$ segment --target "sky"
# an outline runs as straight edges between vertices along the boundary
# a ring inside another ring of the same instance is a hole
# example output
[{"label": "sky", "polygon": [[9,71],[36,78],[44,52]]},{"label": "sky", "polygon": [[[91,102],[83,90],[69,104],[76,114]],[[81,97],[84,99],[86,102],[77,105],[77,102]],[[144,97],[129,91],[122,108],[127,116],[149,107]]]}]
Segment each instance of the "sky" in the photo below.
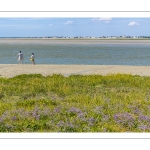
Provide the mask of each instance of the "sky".
[{"label": "sky", "polygon": [[69,17],[63,18],[64,17],[58,18],[37,18],[39,17],[31,18],[24,18],[26,17],[19,18],[15,17],[9,18],[5,17],[7,18],[0,18],[0,37],[37,37],[58,36],[67,36],[71,37],[80,36],[97,36],[95,37],[105,36],[150,36],[150,18],[113,18],[109,17],[101,18],[79,18],[81,17],[75,18],[67,18]]}]

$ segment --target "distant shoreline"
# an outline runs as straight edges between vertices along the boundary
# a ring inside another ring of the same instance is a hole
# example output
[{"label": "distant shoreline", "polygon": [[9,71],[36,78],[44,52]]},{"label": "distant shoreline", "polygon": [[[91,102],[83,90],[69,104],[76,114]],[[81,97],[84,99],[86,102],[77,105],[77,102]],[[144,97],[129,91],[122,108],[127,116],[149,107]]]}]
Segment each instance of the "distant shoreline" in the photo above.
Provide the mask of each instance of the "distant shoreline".
[{"label": "distant shoreline", "polygon": [[150,39],[59,39],[43,38],[0,38],[0,44],[141,44],[148,45],[146,44],[150,45]]},{"label": "distant shoreline", "polygon": [[0,37],[0,41],[2,38],[3,40],[6,39],[6,40],[9,39],[15,40],[16,39],[21,39],[19,40],[23,39],[26,39],[37,40],[35,39],[40,40],[150,40],[150,38],[51,38],[37,37]]}]

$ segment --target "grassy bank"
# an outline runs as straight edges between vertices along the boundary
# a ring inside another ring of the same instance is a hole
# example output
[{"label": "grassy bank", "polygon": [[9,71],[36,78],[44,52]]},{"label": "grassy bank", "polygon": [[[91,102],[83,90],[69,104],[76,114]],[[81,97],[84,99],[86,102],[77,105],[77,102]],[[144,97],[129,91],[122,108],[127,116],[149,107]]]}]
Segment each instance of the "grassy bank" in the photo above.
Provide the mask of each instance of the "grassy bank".
[{"label": "grassy bank", "polygon": [[61,75],[55,74],[54,75],[45,77],[39,74],[34,75],[20,75],[13,78],[0,78],[0,132],[150,132],[150,77],[144,77],[121,74],[103,76],[99,75],[89,75],[85,76],[81,75],[74,75],[67,77]]}]

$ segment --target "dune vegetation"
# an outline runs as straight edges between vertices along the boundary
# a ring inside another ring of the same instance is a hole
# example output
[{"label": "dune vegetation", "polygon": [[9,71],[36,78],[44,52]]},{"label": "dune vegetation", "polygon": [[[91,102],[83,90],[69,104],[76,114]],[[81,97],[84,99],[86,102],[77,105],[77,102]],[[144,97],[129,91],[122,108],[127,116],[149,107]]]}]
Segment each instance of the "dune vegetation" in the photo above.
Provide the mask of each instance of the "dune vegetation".
[{"label": "dune vegetation", "polygon": [[28,75],[21,75],[11,78],[0,78],[0,132],[150,132],[150,77],[134,76],[127,74],[111,74],[106,76],[98,75],[73,75],[66,77],[60,74],[54,74],[46,77],[39,74],[32,74]]}]

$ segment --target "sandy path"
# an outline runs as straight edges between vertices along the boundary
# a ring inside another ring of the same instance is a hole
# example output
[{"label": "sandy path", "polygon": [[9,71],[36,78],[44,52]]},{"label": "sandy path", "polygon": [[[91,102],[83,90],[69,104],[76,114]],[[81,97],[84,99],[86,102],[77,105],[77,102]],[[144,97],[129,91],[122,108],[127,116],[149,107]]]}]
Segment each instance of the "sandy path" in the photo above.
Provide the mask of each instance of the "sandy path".
[{"label": "sandy path", "polygon": [[41,74],[45,76],[55,74],[61,74],[65,76],[68,76],[72,74],[82,74],[86,75],[91,74],[99,74],[103,75],[121,73],[136,75],[145,76],[150,76],[150,67],[148,66],[124,66],[106,65],[30,65],[6,64],[1,64],[0,67],[0,76],[3,77],[9,77],[7,78],[13,77],[17,75],[24,74]]}]

